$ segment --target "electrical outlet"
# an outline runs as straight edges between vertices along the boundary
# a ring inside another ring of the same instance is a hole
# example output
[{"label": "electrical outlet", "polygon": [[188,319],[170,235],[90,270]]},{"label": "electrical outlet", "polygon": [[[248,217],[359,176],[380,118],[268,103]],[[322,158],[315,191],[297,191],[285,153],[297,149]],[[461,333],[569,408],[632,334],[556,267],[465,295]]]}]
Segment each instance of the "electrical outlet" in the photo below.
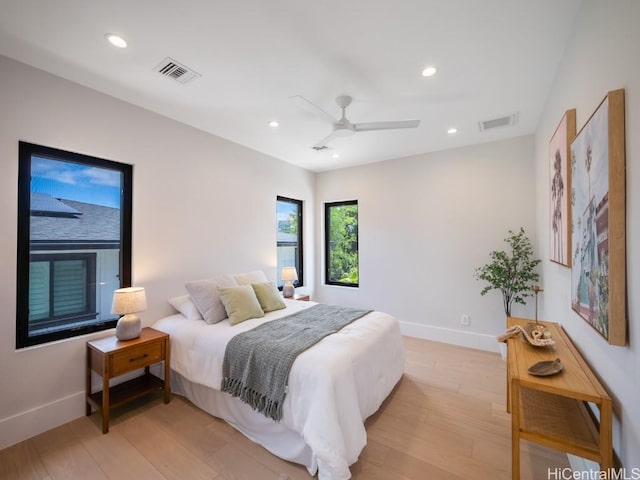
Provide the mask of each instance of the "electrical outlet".
[{"label": "electrical outlet", "polygon": [[461,325],[465,326],[469,326],[470,324],[470,316],[467,314],[462,314],[461,317]]}]

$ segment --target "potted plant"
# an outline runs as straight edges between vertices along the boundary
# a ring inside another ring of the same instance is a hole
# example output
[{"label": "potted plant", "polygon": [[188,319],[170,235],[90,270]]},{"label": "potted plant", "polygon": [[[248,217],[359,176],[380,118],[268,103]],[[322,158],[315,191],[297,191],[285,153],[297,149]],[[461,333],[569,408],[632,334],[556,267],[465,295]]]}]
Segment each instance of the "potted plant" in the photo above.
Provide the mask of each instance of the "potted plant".
[{"label": "potted plant", "polygon": [[526,297],[532,296],[533,284],[539,280],[539,274],[534,271],[540,260],[533,258],[533,247],[522,226],[517,234],[509,229],[509,235],[503,240],[509,244],[510,252],[500,251],[492,251],[490,255],[491,261],[485,265],[476,269],[475,279],[489,283],[481,291],[482,296],[491,290],[496,289],[502,293],[504,310],[506,317],[511,316],[511,309],[513,302],[526,305]]}]

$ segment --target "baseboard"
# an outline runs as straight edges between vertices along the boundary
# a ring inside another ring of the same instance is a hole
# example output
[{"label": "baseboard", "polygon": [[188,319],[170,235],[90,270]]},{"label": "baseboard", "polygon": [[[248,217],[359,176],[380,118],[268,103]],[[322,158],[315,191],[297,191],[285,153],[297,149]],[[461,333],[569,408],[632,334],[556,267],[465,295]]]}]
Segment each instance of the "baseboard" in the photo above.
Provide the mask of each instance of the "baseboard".
[{"label": "baseboard", "polygon": [[[78,392],[0,420],[0,449],[10,446],[68,422],[77,419],[85,414],[85,391]],[[131,379],[141,374],[144,370],[137,370],[116,378],[111,382],[111,386]],[[100,391],[102,387],[101,378],[94,373],[92,380],[92,392]],[[164,378],[164,371],[160,364],[151,366],[151,371],[157,376]]]},{"label": "baseboard", "polygon": [[48,403],[0,420],[0,449],[5,448],[78,418],[85,413],[85,392],[81,391]]},{"label": "baseboard", "polygon": [[478,333],[414,323],[412,322],[400,321],[400,328],[403,335],[411,336],[455,345],[499,353],[499,345],[496,336]]}]

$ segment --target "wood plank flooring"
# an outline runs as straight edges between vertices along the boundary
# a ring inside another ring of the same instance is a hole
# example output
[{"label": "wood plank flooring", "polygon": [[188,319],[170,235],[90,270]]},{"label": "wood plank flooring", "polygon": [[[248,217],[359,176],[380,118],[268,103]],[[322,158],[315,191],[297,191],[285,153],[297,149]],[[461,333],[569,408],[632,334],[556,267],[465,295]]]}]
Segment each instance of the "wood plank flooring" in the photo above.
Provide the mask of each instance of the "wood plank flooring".
[{"label": "wood plank flooring", "polygon": [[[351,467],[353,478],[358,480],[469,479],[510,480],[510,417],[505,411],[505,363],[495,354],[412,338],[404,337],[407,359],[403,378],[379,411],[367,420],[368,443],[356,464]],[[80,480],[93,479],[128,480],[164,479],[271,480],[303,480],[312,478],[304,467],[281,460],[247,439],[224,422],[210,416],[176,394],[166,406],[159,394],[113,411],[110,432],[102,436],[99,414],[81,418],[0,451],[0,479]],[[522,480],[547,479],[547,468],[569,467],[565,455],[522,441]]]}]

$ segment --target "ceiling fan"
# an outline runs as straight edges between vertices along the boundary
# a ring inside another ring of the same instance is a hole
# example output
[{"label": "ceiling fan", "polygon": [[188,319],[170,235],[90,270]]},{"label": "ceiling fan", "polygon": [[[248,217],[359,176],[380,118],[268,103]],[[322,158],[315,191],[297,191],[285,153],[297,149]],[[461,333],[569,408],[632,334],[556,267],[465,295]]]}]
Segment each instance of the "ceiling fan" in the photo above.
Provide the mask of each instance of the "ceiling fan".
[{"label": "ceiling fan", "polygon": [[341,95],[336,98],[336,102],[342,111],[342,115],[340,119],[335,118],[313,103],[309,100],[299,95],[290,98],[306,107],[311,107],[313,112],[333,125],[333,131],[328,135],[311,147],[316,150],[322,150],[328,148],[328,144],[333,138],[352,136],[355,132],[409,128],[415,128],[419,125],[420,120],[391,121],[379,122],[352,123],[346,118],[345,111],[352,101],[352,97],[347,95]]}]

